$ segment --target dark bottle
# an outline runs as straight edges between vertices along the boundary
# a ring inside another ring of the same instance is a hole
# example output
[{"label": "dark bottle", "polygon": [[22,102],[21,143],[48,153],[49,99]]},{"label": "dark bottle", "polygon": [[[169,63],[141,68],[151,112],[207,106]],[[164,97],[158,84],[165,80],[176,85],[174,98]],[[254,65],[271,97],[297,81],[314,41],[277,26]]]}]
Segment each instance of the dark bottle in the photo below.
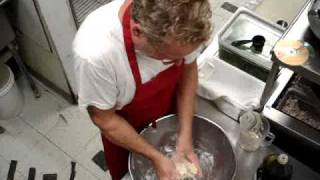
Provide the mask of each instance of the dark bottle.
[{"label": "dark bottle", "polygon": [[293,166],[289,163],[289,159],[287,155],[285,154],[271,154],[267,156],[266,156],[261,166],[258,168],[257,173],[257,180],[290,180],[292,176],[293,170]]}]

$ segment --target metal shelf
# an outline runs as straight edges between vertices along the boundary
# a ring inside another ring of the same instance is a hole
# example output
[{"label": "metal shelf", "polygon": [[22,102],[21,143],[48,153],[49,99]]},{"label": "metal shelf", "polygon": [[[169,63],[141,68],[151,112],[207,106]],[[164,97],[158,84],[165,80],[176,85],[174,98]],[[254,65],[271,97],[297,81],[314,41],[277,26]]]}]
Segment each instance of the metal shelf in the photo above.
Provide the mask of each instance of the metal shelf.
[{"label": "metal shelf", "polygon": [[312,1],[309,1],[306,5],[303,10],[288,29],[281,39],[287,39],[302,40],[308,43],[313,47],[314,51],[314,55],[310,56],[310,57],[306,63],[300,66],[290,66],[281,62],[274,55],[272,59],[275,63],[277,63],[281,66],[288,68],[292,70],[298,74],[302,76],[319,85],[320,85],[320,40],[314,35],[309,26],[308,16],[307,15],[311,5],[312,5]]}]

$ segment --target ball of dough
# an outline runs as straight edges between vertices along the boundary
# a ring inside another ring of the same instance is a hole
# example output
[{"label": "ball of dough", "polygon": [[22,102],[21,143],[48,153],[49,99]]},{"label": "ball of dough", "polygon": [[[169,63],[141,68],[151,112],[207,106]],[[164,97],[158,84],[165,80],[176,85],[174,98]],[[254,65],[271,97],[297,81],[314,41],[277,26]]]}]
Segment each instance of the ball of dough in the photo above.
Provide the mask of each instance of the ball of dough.
[{"label": "ball of dough", "polygon": [[198,171],[195,165],[192,163],[186,160],[182,160],[182,161],[176,163],[176,168],[180,176],[180,179],[191,178],[195,178],[195,174],[196,175]]}]

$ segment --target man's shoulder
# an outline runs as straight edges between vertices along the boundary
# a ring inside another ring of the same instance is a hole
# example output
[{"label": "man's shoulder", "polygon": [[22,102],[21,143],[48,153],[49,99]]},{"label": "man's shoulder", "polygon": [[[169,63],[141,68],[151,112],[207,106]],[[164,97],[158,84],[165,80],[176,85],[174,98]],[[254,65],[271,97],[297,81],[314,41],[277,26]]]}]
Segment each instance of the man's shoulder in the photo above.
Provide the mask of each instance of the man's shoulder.
[{"label": "man's shoulder", "polygon": [[[103,6],[99,8],[90,14],[82,24],[77,32],[73,42],[73,50],[76,55],[84,59],[89,59],[93,58],[95,59],[104,56],[117,53],[119,45],[122,46],[122,30],[120,22],[118,18],[118,11],[112,8],[114,5],[111,4],[109,8],[109,4]],[[112,12],[107,10],[112,10]]]}]

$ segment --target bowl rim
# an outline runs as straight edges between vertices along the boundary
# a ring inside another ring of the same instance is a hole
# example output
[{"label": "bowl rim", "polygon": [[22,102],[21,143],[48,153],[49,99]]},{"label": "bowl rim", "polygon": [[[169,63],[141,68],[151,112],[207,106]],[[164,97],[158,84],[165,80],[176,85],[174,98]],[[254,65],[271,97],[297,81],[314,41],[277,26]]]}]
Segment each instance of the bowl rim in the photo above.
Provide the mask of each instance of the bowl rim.
[{"label": "bowl rim", "polygon": [[[196,117],[200,118],[210,123],[215,125],[219,130],[221,130],[227,139],[231,147],[232,152],[234,161],[235,162],[235,166],[233,172],[233,174],[231,180],[233,180],[235,177],[238,164],[235,156],[235,152],[234,148],[231,144],[231,142],[229,138],[226,134],[225,130],[219,125],[215,122],[214,122],[203,116],[195,113],[193,116]],[[131,161],[133,152],[130,151],[128,159],[128,169],[130,176],[131,180],[135,180],[131,171]],[[178,115],[176,114],[170,114],[165,116],[164,116],[157,119],[155,122],[158,122],[171,117],[176,116]],[[146,131],[149,127],[152,127],[152,123],[151,123],[146,127],[139,133],[140,135]]]}]

